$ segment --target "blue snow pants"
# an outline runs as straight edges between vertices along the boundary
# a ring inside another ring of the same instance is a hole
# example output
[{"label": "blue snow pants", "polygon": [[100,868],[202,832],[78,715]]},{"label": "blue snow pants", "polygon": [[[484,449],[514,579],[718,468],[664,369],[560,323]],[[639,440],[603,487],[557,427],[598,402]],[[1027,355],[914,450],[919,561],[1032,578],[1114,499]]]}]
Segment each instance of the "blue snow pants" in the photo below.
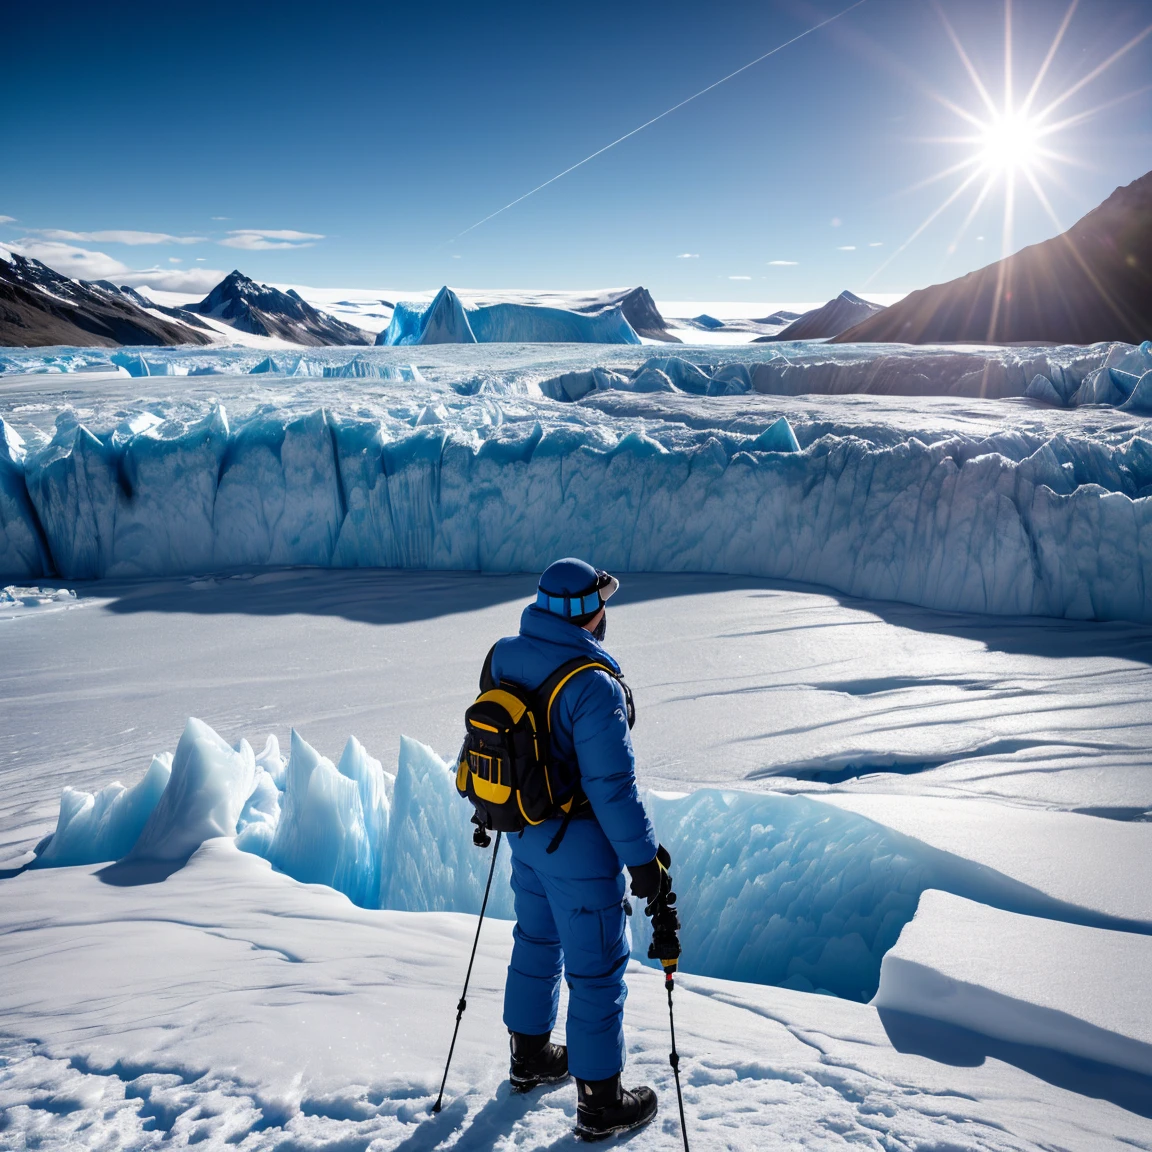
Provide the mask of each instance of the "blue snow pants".
[{"label": "blue snow pants", "polygon": [[624,1070],[623,1013],[627,990],[624,977],[631,946],[624,905],[625,879],[619,864],[595,870],[611,874],[576,879],[551,866],[564,851],[547,858],[537,851],[518,854],[514,846],[511,877],[517,921],[505,992],[504,1023],[512,1031],[535,1036],[550,1032],[556,1023],[561,975],[565,976],[569,990],[567,1037],[569,1067],[574,1076],[586,1080],[606,1079]]}]

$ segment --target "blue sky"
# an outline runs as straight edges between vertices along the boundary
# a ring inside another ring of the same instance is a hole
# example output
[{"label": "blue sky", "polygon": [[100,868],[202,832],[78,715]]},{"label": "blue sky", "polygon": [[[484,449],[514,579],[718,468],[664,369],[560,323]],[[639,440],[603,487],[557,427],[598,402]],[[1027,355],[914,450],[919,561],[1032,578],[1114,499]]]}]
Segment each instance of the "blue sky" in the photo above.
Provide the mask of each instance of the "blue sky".
[{"label": "blue sky", "polygon": [[[981,181],[976,182],[901,252],[901,245],[961,182],[964,172],[920,188],[912,187],[972,154],[976,146],[938,140],[974,131],[934,95],[983,116],[980,99],[938,13],[942,10],[997,103],[1004,92],[1004,0],[868,0],[839,20],[725,83],[456,241],[461,230],[651,117],[847,5],[793,2],[627,2],[453,4],[139,4],[18,5],[5,12],[7,49],[0,88],[0,243],[16,245],[70,273],[200,292],[214,276],[235,266],[261,280],[344,287],[576,288],[643,283],[664,299],[821,300],[847,287],[867,293],[901,292],[977,268],[1001,255],[1004,180],[1000,177],[958,240]],[[1057,219],[1064,227],[1152,165],[1152,94],[1144,91],[1054,135],[1048,143],[1071,159],[1037,175]],[[1152,2],[1085,0],[1074,14],[1034,105],[1044,106],[1152,24]],[[1015,92],[1026,92],[1067,10],[1058,0],[1017,0],[1013,7]],[[1053,121],[1126,97],[1152,80],[1151,35],[1065,101]],[[1056,224],[1025,183],[1017,196],[1011,248],[1055,235]]]}]

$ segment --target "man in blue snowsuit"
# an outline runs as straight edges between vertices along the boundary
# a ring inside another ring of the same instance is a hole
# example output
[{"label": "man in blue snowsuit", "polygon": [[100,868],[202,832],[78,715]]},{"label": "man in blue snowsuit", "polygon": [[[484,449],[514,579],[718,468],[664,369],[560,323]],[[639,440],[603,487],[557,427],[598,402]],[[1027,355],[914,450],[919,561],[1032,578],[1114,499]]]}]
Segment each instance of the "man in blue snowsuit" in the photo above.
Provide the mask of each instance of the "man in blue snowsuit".
[{"label": "man in blue snowsuit", "polygon": [[[578,673],[561,689],[551,713],[551,757],[578,768],[585,803],[574,809],[570,820],[552,819],[509,837],[517,923],[505,992],[504,1022],[511,1034],[511,1084],[518,1091],[576,1076],[578,1095],[577,1135],[593,1140],[644,1125],[657,1113],[657,1099],[651,1087],[623,1090],[625,973],[629,952],[623,867],[629,868],[633,895],[647,899],[672,886],[650,822],[638,796],[627,702],[621,683],[606,672],[590,669]],[[620,669],[604,648],[605,603],[619,582],[580,560],[569,558],[552,563],[540,578],[537,600],[522,613],[519,635],[498,641],[491,654],[490,677],[535,689],[564,663],[582,655]],[[568,983],[567,1048],[549,1041],[556,1018],[562,971]]]}]

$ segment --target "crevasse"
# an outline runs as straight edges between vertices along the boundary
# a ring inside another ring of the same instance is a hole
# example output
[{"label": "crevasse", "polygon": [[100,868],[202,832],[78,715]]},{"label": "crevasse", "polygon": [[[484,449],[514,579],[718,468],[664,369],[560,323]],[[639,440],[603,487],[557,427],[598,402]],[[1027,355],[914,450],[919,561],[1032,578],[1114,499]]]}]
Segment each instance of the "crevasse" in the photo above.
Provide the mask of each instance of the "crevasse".
[{"label": "crevasse", "polygon": [[[114,783],[95,795],[64,789],[56,833],[40,851],[35,867],[92,864],[123,857],[128,866],[154,861],[182,864],[205,839],[225,836],[300,882],[329,885],[365,908],[478,913],[491,856],[472,845],[471,808],[456,794],[451,769],[426,746],[402,737],[397,774],[386,773],[353,736],[335,765],[294,732],[287,764],[271,736],[257,757],[244,739],[232,748],[206,724],[191,718],[173,756],[158,756],[142,780],[130,789]],[[882,958],[915,912],[921,892],[932,887],[1006,909],[1080,923],[1152,933],[1150,924],[1121,921],[1058,902],[988,869],[941,852],[853,813],[801,796],[703,789],[683,796],[645,796],[659,838],[671,851],[683,929],[685,971],[866,999],[876,991]],[[500,856],[488,911],[495,918],[513,918],[507,847]],[[634,956],[645,959],[649,937],[645,917],[632,916]]]}]

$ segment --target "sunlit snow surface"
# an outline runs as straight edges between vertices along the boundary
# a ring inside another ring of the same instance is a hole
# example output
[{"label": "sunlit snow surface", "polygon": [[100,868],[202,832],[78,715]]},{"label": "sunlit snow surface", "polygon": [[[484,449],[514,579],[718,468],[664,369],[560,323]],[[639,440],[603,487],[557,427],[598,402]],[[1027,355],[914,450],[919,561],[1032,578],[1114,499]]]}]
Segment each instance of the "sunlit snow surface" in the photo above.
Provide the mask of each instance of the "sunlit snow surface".
[{"label": "sunlit snow surface", "polygon": [[[484,871],[446,769],[484,650],[515,626],[545,552],[577,550],[616,570],[710,569],[626,576],[607,638],[637,692],[637,768],[659,835],[672,848],[686,922],[682,1032],[693,1148],[1152,1148],[1144,1016],[1125,1012],[1124,997],[1143,994],[1152,906],[1152,640],[1143,593],[1144,422],[1130,410],[1046,407],[1028,399],[733,395],[599,388],[573,402],[541,396],[540,384],[597,367],[626,381],[656,351],[675,375],[664,350],[488,348],[373,351],[344,376],[249,374],[263,354],[209,352],[245,375],[14,374],[0,379],[7,470],[0,469],[9,550],[22,489],[34,513],[24,555],[82,562],[63,588],[30,568],[4,580],[24,597],[1,616],[0,842],[24,873],[0,879],[1,1120],[18,1148],[118,1138],[124,1147],[228,1140],[242,1147],[550,1147],[570,1140],[571,1088],[520,1101],[506,1096],[498,997],[508,945],[506,921],[491,922],[443,1119],[428,1120]],[[637,965],[628,1017],[633,1076],[662,1090],[662,1121],[636,1148],[676,1141],[659,982]],[[1053,1032],[1051,982],[1029,957],[1082,942],[1085,962],[1066,972]],[[966,1029],[930,1003],[936,989],[971,1007]],[[1052,350],[1011,350],[1021,378]],[[491,911],[511,914],[502,868]],[[348,350],[317,352],[334,369],[354,361]],[[998,618],[915,606],[914,602],[1002,613]],[[855,350],[843,359],[824,381],[847,380]],[[861,1005],[880,983],[886,1007]]]}]

